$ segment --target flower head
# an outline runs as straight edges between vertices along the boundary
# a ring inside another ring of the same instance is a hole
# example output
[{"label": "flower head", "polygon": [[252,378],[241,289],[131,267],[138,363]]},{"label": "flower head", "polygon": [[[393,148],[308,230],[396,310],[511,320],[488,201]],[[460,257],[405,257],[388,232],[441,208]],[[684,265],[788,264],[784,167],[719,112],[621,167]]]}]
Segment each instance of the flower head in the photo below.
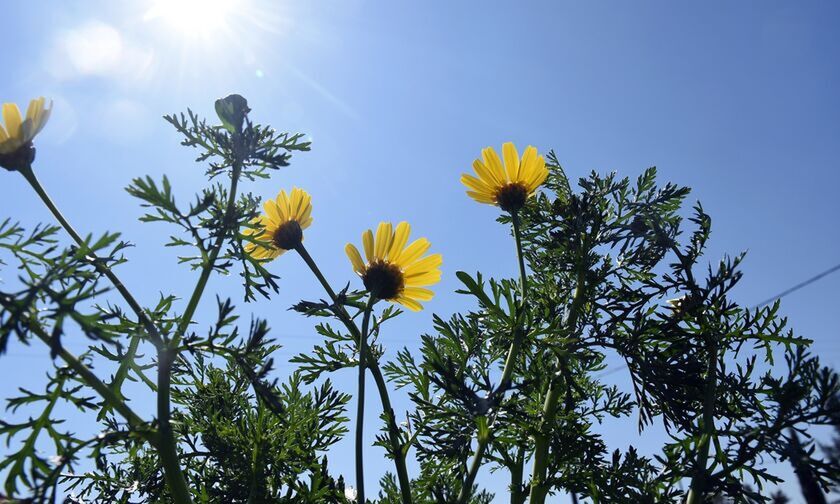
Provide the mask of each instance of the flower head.
[{"label": "flower head", "polygon": [[394,228],[391,223],[383,222],[378,225],[375,236],[369,228],[362,236],[366,262],[354,245],[348,243],[345,248],[354,270],[361,278],[367,290],[376,298],[400,304],[413,311],[418,311],[422,309],[421,301],[431,300],[434,294],[431,290],[423,288],[439,282],[441,275],[440,267],[442,263],[442,254],[433,254],[421,257],[431,247],[427,238],[420,238],[407,245],[410,232],[409,223],[401,222]]},{"label": "flower head", "polygon": [[509,142],[502,146],[504,165],[493,147],[488,147],[482,150],[482,160],[477,159],[472,163],[477,177],[467,174],[462,174],[461,181],[468,189],[467,194],[477,202],[496,205],[508,212],[517,211],[545,180],[548,174],[543,157],[537,154],[537,149],[531,145],[526,148],[521,159],[513,143]]},{"label": "flower head", "polygon": [[31,147],[31,142],[44,126],[48,120],[52,109],[52,102],[49,108],[45,108],[45,98],[41,97],[31,100],[27,110],[26,118],[22,119],[20,111],[17,105],[13,103],[3,103],[2,108],[2,116],[4,125],[0,125],[0,165],[12,171],[31,164],[34,157],[34,151]]},{"label": "flower head", "polygon": [[247,228],[242,234],[261,243],[248,243],[245,247],[245,251],[256,259],[274,259],[288,250],[293,249],[302,243],[303,237],[303,230],[309,227],[312,222],[311,211],[312,211],[311,196],[304,190],[294,187],[288,196],[285,190],[281,190],[276,199],[266,201],[263,206],[265,213],[250,221],[254,228]]}]

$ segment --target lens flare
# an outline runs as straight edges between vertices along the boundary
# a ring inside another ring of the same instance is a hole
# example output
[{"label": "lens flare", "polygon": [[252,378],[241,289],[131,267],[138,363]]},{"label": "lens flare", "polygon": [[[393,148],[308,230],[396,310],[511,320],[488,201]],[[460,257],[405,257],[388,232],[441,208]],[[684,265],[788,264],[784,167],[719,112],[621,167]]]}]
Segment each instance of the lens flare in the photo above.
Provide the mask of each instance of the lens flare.
[{"label": "lens flare", "polygon": [[240,2],[236,0],[155,0],[145,15],[146,20],[162,20],[172,28],[187,37],[209,38],[227,27],[229,19],[235,14]]}]

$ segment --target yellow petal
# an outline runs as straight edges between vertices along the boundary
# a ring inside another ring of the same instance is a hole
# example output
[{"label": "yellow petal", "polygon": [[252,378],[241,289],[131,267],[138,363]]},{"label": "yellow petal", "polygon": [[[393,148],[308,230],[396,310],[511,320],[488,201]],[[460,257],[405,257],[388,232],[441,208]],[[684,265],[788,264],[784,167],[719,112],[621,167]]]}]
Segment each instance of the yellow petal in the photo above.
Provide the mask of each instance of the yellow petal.
[{"label": "yellow petal", "polygon": [[31,100],[27,109],[26,117],[22,124],[23,141],[26,142],[31,141],[34,137],[38,128],[43,109],[44,99],[42,98]]},{"label": "yellow petal", "polygon": [[387,256],[388,259],[394,262],[398,261],[399,257],[403,250],[410,234],[410,226],[407,222],[403,221],[396,226],[394,233],[394,238]]},{"label": "yellow petal", "polygon": [[491,187],[498,187],[504,184],[505,180],[502,178],[500,179],[497,174],[484,165],[481,161],[476,159],[473,163],[474,170],[481,180]]},{"label": "yellow petal", "polygon": [[1,124],[0,127],[0,144],[1,144],[9,139],[9,138],[5,130]]},{"label": "yellow petal", "polygon": [[252,219],[250,223],[253,227],[253,228],[246,230],[256,234],[260,234],[269,236],[273,234],[276,229],[278,227],[269,220],[266,215],[261,215],[253,219]]},{"label": "yellow petal", "polygon": [[281,190],[278,194],[276,200],[279,218],[282,223],[288,220],[290,215],[290,205],[288,196],[285,190]]},{"label": "yellow petal", "polygon": [[275,249],[269,249],[269,250],[266,257],[271,260],[275,259],[280,256],[284,254],[288,250],[277,248],[273,248]]},{"label": "yellow petal", "polygon": [[290,194],[290,210],[289,215],[292,219],[297,216],[298,210],[301,200],[301,191],[297,188],[293,188]]},{"label": "yellow petal", "polygon": [[12,103],[4,103],[2,110],[3,117],[5,124],[5,128],[6,132],[11,139],[21,139],[21,127],[22,121],[20,112],[16,104]]},{"label": "yellow petal", "polygon": [[353,244],[348,243],[345,247],[345,252],[349,259],[353,267],[353,269],[356,273],[361,274],[365,271],[365,265],[357,248]]},{"label": "yellow petal", "polygon": [[546,179],[549,173],[545,165],[545,159],[540,155],[535,161],[532,175],[527,182],[527,185],[530,192],[535,191]]},{"label": "yellow petal", "polygon": [[430,271],[417,273],[405,276],[405,285],[409,287],[417,287],[433,285],[438,283],[441,278],[441,271],[438,269]]},{"label": "yellow petal", "polygon": [[412,311],[418,312],[422,310],[422,305],[418,302],[403,296],[400,296],[394,301],[407,308]]},{"label": "yellow petal", "polygon": [[482,150],[482,156],[484,160],[484,164],[493,172],[498,179],[504,182],[508,180],[500,159],[495,150],[491,147],[488,147]]},{"label": "yellow petal", "polygon": [[403,293],[404,296],[410,299],[421,301],[427,301],[431,300],[434,296],[434,292],[428,289],[423,288],[419,287],[405,287]]},{"label": "yellow petal", "polygon": [[430,246],[430,242],[425,238],[419,238],[406,247],[400,255],[399,260],[395,262],[403,267],[412,263],[424,253]]},{"label": "yellow petal", "polygon": [[38,119],[38,123],[33,134],[33,136],[38,134],[43,128],[46,124],[51,114],[52,108],[52,100],[50,103],[50,107],[46,109],[42,109]]},{"label": "yellow petal", "polygon": [[302,194],[300,202],[300,207],[297,213],[297,218],[302,220],[306,218],[311,214],[312,208],[311,199],[311,195],[301,190]]},{"label": "yellow petal", "polygon": [[533,175],[536,167],[535,163],[537,158],[537,152],[536,148],[532,146],[527,146],[523,153],[520,162],[520,178],[524,181],[528,182]]},{"label": "yellow petal", "polygon": [[492,204],[496,204],[495,198],[488,195],[484,193],[480,193],[473,191],[467,191],[467,195],[473,199],[481,203]]},{"label": "yellow petal", "polygon": [[376,231],[374,251],[376,259],[384,259],[389,250],[394,237],[391,222],[381,222],[378,226]]},{"label": "yellow petal", "polygon": [[372,231],[369,229],[364,232],[362,236],[366,259],[367,259],[368,263],[373,262],[374,258],[374,240]]},{"label": "yellow petal", "polygon": [[513,142],[508,142],[502,145],[503,154],[506,172],[508,176],[508,180],[515,182],[521,180],[519,176],[520,167],[519,156]]},{"label": "yellow petal", "polygon": [[263,205],[263,208],[265,212],[265,216],[276,226],[283,222],[279,214],[277,203],[273,200],[266,200]]},{"label": "yellow petal", "polygon": [[303,203],[305,205],[302,209],[300,213],[296,216],[296,220],[302,224],[303,222],[309,220],[311,223],[311,215],[312,211],[311,198],[307,194],[307,197]]},{"label": "yellow petal", "polygon": [[471,189],[475,191],[480,193],[484,193],[490,195],[495,192],[493,188],[482,181],[472,176],[467,174],[463,174],[460,179],[461,183]]},{"label": "yellow petal", "polygon": [[26,119],[36,119],[38,115],[38,111],[39,107],[43,107],[44,99],[40,98],[31,100],[27,109]]},{"label": "yellow petal", "polygon": [[440,267],[443,263],[442,254],[436,253],[438,254],[432,254],[421,259],[413,263],[408,265],[404,269],[404,273],[407,275],[434,270]]}]

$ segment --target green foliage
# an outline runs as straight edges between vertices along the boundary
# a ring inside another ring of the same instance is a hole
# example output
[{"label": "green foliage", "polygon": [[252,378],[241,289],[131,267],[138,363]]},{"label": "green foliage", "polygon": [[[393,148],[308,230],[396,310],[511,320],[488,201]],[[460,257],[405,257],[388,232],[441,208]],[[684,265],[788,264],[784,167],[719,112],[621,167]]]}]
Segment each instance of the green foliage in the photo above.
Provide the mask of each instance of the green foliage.
[{"label": "green foliage", "polygon": [[[141,221],[171,224],[177,232],[167,245],[191,250],[177,259],[200,273],[193,295],[180,314],[174,294],[162,294],[156,305],[143,309],[112,271],[124,262],[127,244],[113,234],[76,240],[75,245],[63,246],[59,227],[38,225],[30,231],[8,219],[0,225],[0,246],[21,272],[13,289],[0,291],[0,353],[5,353],[13,337],[26,346],[39,339],[49,347],[56,366],[42,394],[23,389],[8,404],[12,412],[37,411],[29,420],[0,423],[0,433],[14,450],[0,462],[5,479],[2,493],[15,497],[30,494],[35,501],[54,499],[59,491],[72,493],[71,502],[147,502],[180,501],[168,470],[167,431],[177,443],[173,452],[194,500],[225,502],[346,502],[343,480],[331,477],[323,453],[345,434],[347,395],[336,392],[328,380],[309,390],[298,372],[281,385],[272,377],[272,354],[280,347],[271,341],[266,322],[255,318],[242,333],[232,301],[217,298],[218,315],[205,334],[193,329],[193,314],[210,274],[230,274],[239,264],[247,300],[277,289],[276,277],[245,253],[241,230],[258,212],[256,198],[236,191],[239,179],[267,178],[269,172],[289,164],[290,152],[310,149],[300,134],[276,133],[273,129],[250,122],[244,98],[234,109],[243,115],[232,130],[209,125],[191,112],[166,118],[185,137],[184,144],[201,149],[199,160],[209,161],[208,178],[226,174],[230,184],[212,183],[197,194],[192,203],[182,208],[176,201],[169,178],[137,177],[126,190],[147,210]],[[133,411],[121,392],[125,380],[140,382],[159,398],[158,418],[146,421]],[[68,406],[97,421],[102,431],[89,439],[62,430]],[[64,348],[62,336],[79,331],[91,340],[89,350],[77,358]],[[114,371],[107,382],[92,371],[94,363]],[[51,209],[52,204],[34,177],[30,181]],[[74,239],[78,236],[55,209],[57,219]],[[53,456],[43,455],[43,440],[50,440]],[[77,475],[73,470],[92,466],[81,458],[90,458],[93,468]],[[170,402],[161,403],[161,387],[166,387]],[[120,294],[130,310],[122,308],[116,294]]]},{"label": "green foliage", "polygon": [[[207,184],[186,203],[177,201],[169,178],[135,177],[126,189],[145,209],[140,221],[168,225],[173,231],[167,243],[198,278],[190,296],[182,301],[166,288],[150,306],[140,304],[116,275],[129,246],[116,234],[80,237],[58,212],[29,167],[21,171],[62,226],[35,225],[31,231],[7,218],[0,225],[0,267],[15,268],[17,279],[3,284],[0,293],[0,355],[12,345],[45,344],[55,363],[42,393],[23,389],[7,403],[16,420],[0,422],[7,453],[0,463],[4,495],[49,502],[65,491],[69,502],[277,502],[346,503],[353,497],[342,476],[333,475],[325,453],[347,434],[349,396],[335,389],[330,376],[367,368],[383,406],[375,445],[395,466],[379,483],[378,502],[486,504],[495,498],[475,484],[482,469],[508,481],[509,502],[540,504],[562,492],[597,503],[711,502],[728,498],[736,502],[783,502],[784,496],[767,494],[767,485],[779,481],[767,461],[792,461],[802,482],[818,494],[840,483],[837,446],[816,449],[809,427],[840,424],[840,380],[809,353],[810,341],[796,334],[779,313],[779,303],[759,308],[742,307],[732,294],[740,279],[743,254],[707,264],[704,257],[712,222],[699,203],[685,210],[688,188],[659,183],[653,167],[634,180],[592,172],[572,187],[553,152],[547,156],[551,173],[541,192],[522,209],[498,218],[501,225],[510,226],[522,268],[517,280],[458,271],[459,293],[473,300],[472,310],[434,317],[432,333],[419,336],[419,352],[406,348],[386,353],[386,323],[403,312],[348,286],[335,293],[302,245],[297,251],[325,288],[328,298],[300,301],[292,311],[319,320],[314,348],[290,359],[298,368],[280,381],[272,357],[279,348],[266,321],[254,315],[244,324],[232,299],[216,296],[216,317],[202,323],[195,315],[211,275],[241,275],[245,302],[280,289],[265,263],[244,252],[249,240],[242,233],[259,213],[258,199],[240,189],[242,180],[262,180],[289,164],[292,153],[310,150],[302,134],[281,133],[251,121],[249,104],[239,95],[215,102],[221,125],[211,125],[191,111],[165,117],[206,166]],[[671,439],[653,456],[609,447],[599,432],[605,422],[644,430],[661,425]],[[123,388],[127,381],[158,400],[154,416],[136,413]],[[603,372],[614,357],[624,361],[630,392],[603,382]],[[67,432],[64,426],[71,410],[96,424],[97,434]],[[76,357],[62,343],[68,335],[85,335],[89,349]],[[390,388],[411,398],[410,412],[393,410]],[[419,470],[408,476],[412,457]],[[64,244],[62,228],[74,241]]]}]

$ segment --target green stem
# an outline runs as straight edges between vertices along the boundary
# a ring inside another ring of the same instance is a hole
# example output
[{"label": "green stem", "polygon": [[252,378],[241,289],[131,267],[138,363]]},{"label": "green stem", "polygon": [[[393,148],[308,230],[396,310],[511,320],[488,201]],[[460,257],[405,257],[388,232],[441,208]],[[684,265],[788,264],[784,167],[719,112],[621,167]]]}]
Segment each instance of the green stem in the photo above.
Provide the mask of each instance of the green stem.
[{"label": "green stem", "polygon": [[[505,392],[510,385],[512,374],[518,360],[525,332],[521,326],[514,329],[513,339],[507,355],[498,387],[492,392],[492,397]],[[476,450],[463,484],[460,490],[457,502],[461,504],[465,504],[472,493],[472,487],[487,447],[488,440],[478,440]],[[521,304],[523,311],[527,302],[528,284],[521,238],[519,213],[514,210],[511,215],[520,275],[520,284],[522,300]]]},{"label": "green stem", "polygon": [[[562,372],[558,372],[552,376],[542,409],[542,415],[535,438],[534,458],[533,462],[530,494],[529,499],[530,504],[544,504],[549,488],[546,479],[547,474],[549,443],[551,431],[555,422],[557,406],[563,390],[561,383]],[[576,280],[576,285],[567,319],[564,322],[563,326],[568,331],[573,331],[576,325],[580,309],[584,299],[586,270],[579,264]],[[572,385],[566,383],[567,387]]]},{"label": "green stem", "polygon": [[510,500],[511,504],[524,504],[526,495],[522,488],[522,485],[524,473],[525,453],[523,448],[519,446],[516,460],[514,461],[514,465],[510,467],[511,477],[511,496]]},{"label": "green stem", "polygon": [[[520,273],[520,282],[523,311],[527,302],[528,284],[524,261],[524,255],[521,240],[519,213],[514,210],[511,214],[516,245],[517,256]],[[509,349],[503,370],[499,386],[499,390],[505,390],[509,385],[513,370],[518,359],[520,349],[524,335],[524,331],[518,327],[514,333],[514,337]]]},{"label": "green stem", "polygon": [[458,501],[459,504],[463,504],[467,502],[472,494],[474,483],[489,441],[489,438],[478,438],[477,443],[476,450],[473,458],[470,464],[467,474],[459,492]]},{"label": "green stem", "polygon": [[[154,342],[160,342],[160,334],[157,328],[131,293],[113,271],[91,252],[88,252],[89,261],[99,273],[107,277],[135,313],[142,325]],[[84,250],[88,246],[84,240],[66,219],[43,188],[31,167],[19,170],[59,223],[72,238],[80,248]]]},{"label": "green stem", "polygon": [[365,355],[368,353],[367,342],[369,322],[371,313],[375,300],[371,294],[364,313],[361,332],[359,342],[359,368],[358,379],[357,412],[355,439],[356,459],[356,474],[357,494],[358,502],[365,503],[364,470],[363,454],[364,452],[364,438],[363,434],[364,420],[365,388]]},{"label": "green stem", "polygon": [[[211,247],[208,259],[203,265],[200,275],[186,308],[181,317],[172,341],[172,348],[177,348],[180,340],[186,332],[200,301],[224,243],[227,233],[221,231]],[[231,175],[231,184],[223,222],[224,227],[229,225],[235,209],[237,189],[242,165],[241,161],[234,160]]]},{"label": "green stem", "polygon": [[[109,387],[103,382],[83,363],[74,355],[64,348],[60,346],[57,350],[57,355],[72,369],[77,373],[86,384],[92,388],[101,396],[103,400],[124,418],[130,427],[146,439],[153,447],[158,448],[159,444],[158,438],[146,430],[144,421]],[[28,324],[29,329],[44,343],[51,347],[49,335],[38,324]]]},{"label": "green stem", "polygon": [[[90,262],[98,272],[108,278],[138,318],[139,322],[148,334],[153,343],[160,344],[161,338],[158,329],[131,293],[113,271],[91,252],[88,256],[91,258]],[[40,183],[31,167],[20,169],[21,173],[60,224],[76,243],[79,247],[84,249],[87,245],[83,239],[59,210]],[[110,386],[116,393],[120,395],[121,386],[127,376],[129,368],[133,362],[141,336],[139,332],[130,337],[129,350],[120,364]]]},{"label": "green stem", "polygon": [[[498,390],[505,391],[509,385],[514,368],[518,359],[521,346],[525,331],[521,327],[517,327],[514,332],[514,337],[510,347],[503,370]],[[528,282],[525,267],[523,249],[521,239],[519,215],[517,211],[512,211],[511,215],[515,239],[520,276],[520,282],[522,301],[521,305],[523,310],[527,304],[528,286]]]},{"label": "green stem", "polygon": [[403,447],[400,441],[399,429],[397,425],[395,412],[391,404],[387,384],[378,364],[369,352],[366,357],[370,363],[369,366],[370,371],[375,381],[383,410],[386,418],[389,440],[394,456],[395,465],[400,486],[401,498],[403,504],[411,504],[412,500],[410,483],[406,463],[407,449]]},{"label": "green stem", "polygon": [[698,504],[704,501],[708,470],[707,464],[715,429],[714,422],[715,397],[717,389],[717,344],[713,335],[709,335],[709,341],[707,345],[709,356],[709,361],[707,365],[706,388],[704,392],[703,412],[701,428],[702,432],[699,448],[695,462],[695,472],[692,478],[685,504]]},{"label": "green stem", "polygon": [[[387,385],[378,362],[368,348],[364,355],[359,358],[364,359],[375,381],[386,421],[389,440],[394,458],[395,467],[400,488],[402,504],[411,504],[412,500],[406,462],[407,451],[400,442],[399,430],[396,421],[396,417],[390,399]],[[301,242],[295,249],[319,281],[329,296],[335,306],[338,317],[358,342],[361,342],[361,333],[339,300],[336,294],[305,247]]]},{"label": "green stem", "polygon": [[158,381],[157,408],[159,428],[159,433],[161,440],[159,451],[167,485],[175,502],[181,504],[187,504],[192,502],[190,493],[183,473],[180,466],[177,449],[177,442],[175,438],[171,423],[170,397],[171,393],[171,371],[173,362],[175,358],[175,352],[167,348],[161,348],[158,353]]},{"label": "green stem", "polygon": [[[172,365],[177,357],[177,349],[180,341],[191,323],[225,240],[227,233],[221,232],[214,242],[207,260],[203,265],[200,275],[186,308],[180,319],[174,336],[171,342],[160,347],[158,353],[158,387],[157,404],[159,428],[162,442],[161,457],[168,485],[177,503],[191,503],[191,496],[178,460],[177,444],[171,424],[171,375]],[[238,183],[241,170],[241,161],[235,160],[232,167],[231,184],[223,220],[223,226],[229,226],[234,213]]]},{"label": "green stem", "polygon": [[[190,495],[182,472],[178,463],[174,439],[169,422],[169,366],[159,362],[158,400],[159,428],[158,437],[149,439],[159,452],[164,466],[166,479],[176,501],[180,503],[191,503]],[[87,383],[106,399],[107,403],[122,415],[133,428],[143,423],[118,395],[118,391],[127,373],[126,366],[130,365],[130,358],[125,359],[118,370],[112,387],[107,386],[77,359],[62,348],[59,353],[65,361],[79,373]],[[160,334],[141,306],[113,271],[102,262],[93,252],[87,251],[90,258],[90,262],[98,272],[108,278],[132,309],[153,342],[163,349]],[[87,244],[66,219],[43,188],[32,169],[28,167],[20,171],[61,225],[84,252]],[[139,332],[133,336],[129,348],[136,352],[140,336]],[[165,404],[165,415],[160,414]]]},{"label": "green stem", "polygon": [[521,292],[523,300],[523,306],[528,293],[528,282],[525,267],[524,256],[521,238],[520,223],[519,215],[517,211],[512,211],[511,215],[516,245],[519,268],[520,272]]}]

